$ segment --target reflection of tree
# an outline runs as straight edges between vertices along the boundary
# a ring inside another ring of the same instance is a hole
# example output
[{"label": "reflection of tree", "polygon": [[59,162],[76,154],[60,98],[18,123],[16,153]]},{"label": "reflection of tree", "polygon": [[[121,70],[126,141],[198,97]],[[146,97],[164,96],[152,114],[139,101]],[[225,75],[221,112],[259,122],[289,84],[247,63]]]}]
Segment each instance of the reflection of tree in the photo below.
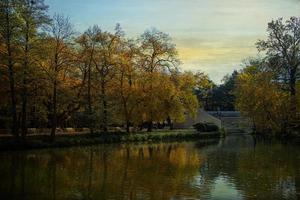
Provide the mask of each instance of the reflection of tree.
[{"label": "reflection of tree", "polygon": [[87,195],[88,199],[92,199],[91,197],[92,183],[93,167],[93,150],[91,147],[90,152],[89,169],[88,184],[88,193]]},{"label": "reflection of tree", "polygon": [[52,192],[53,200],[56,200],[56,161],[54,156],[52,157],[50,163],[51,161],[50,167],[51,165],[51,169],[52,185]]},{"label": "reflection of tree", "polygon": [[[232,137],[228,136],[220,145],[204,147],[200,149],[196,148],[194,143],[182,143],[135,145],[116,145],[72,148],[66,149],[23,152],[15,152],[7,154],[0,154],[1,163],[0,168],[0,199],[43,199],[47,200],[58,199],[159,199],[202,198],[209,197],[214,191],[215,182],[221,178],[229,184],[237,189],[248,199],[255,199],[255,195],[262,198],[275,199],[281,198],[296,199],[296,193],[299,189],[299,150],[292,146],[288,147],[273,143],[265,145],[258,140],[255,149],[251,137]],[[24,182],[24,193],[22,196],[22,186]],[[288,193],[286,189],[296,190]]]},{"label": "reflection of tree", "polygon": [[209,152],[200,169],[200,174],[202,175],[201,184],[201,189],[207,190],[208,185],[211,185],[208,189],[212,187],[216,180],[221,177],[225,177],[228,184],[232,185],[243,194],[246,199],[297,199],[296,193],[299,188],[297,185],[297,180],[299,180],[299,152],[293,146],[289,147],[273,142],[258,141],[253,145],[255,142],[251,136],[246,136],[242,137],[230,137],[226,138],[222,145],[213,151]]},{"label": "reflection of tree", "polygon": [[103,170],[102,179],[101,195],[104,198],[102,199],[106,199],[106,194],[107,178],[108,173],[107,162],[107,153],[105,150],[102,155]]},{"label": "reflection of tree", "polygon": [[279,144],[271,144],[269,147],[270,149],[266,151],[266,147],[262,144],[258,144],[254,152],[244,151],[241,152],[242,155],[238,163],[238,170],[236,176],[239,178],[236,178],[236,183],[239,187],[243,189],[249,199],[254,199],[258,197],[262,198],[277,199],[296,199],[295,191],[287,191],[290,190],[297,190],[296,180],[298,179],[297,174],[298,169],[295,169],[296,164],[294,163],[297,159],[297,155],[288,152],[293,152],[293,149]]},{"label": "reflection of tree", "polygon": [[[1,197],[4,195],[16,194],[15,198],[0,198],[3,199],[24,199],[21,195],[22,187],[22,176],[26,184],[24,191],[28,199],[110,199],[138,199],[142,198],[155,199],[169,199],[176,195],[195,196],[198,192],[189,183],[198,172],[198,167],[203,159],[192,145],[188,144],[182,144],[172,143],[170,144],[136,145],[112,146],[85,147],[54,150],[42,150],[38,153],[21,153],[17,152],[6,157],[0,156],[0,160],[5,160],[6,164],[0,166],[0,172],[4,180],[10,183],[7,188],[3,181],[0,182]],[[19,162],[19,166],[15,162]]]}]

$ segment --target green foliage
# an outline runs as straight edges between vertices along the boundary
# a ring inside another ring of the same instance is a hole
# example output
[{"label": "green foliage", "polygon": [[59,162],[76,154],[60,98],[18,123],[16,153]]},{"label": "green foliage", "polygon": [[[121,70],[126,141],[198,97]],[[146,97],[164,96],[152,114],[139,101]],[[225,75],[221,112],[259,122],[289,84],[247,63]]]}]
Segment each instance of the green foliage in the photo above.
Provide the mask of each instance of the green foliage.
[{"label": "green foliage", "polygon": [[214,84],[208,77],[207,75],[201,72],[195,73],[195,77],[197,81],[197,86],[195,90],[195,94],[196,94],[200,103],[202,103],[205,110],[215,111],[219,110],[226,111],[234,111],[235,109],[235,97],[233,93],[235,87],[235,83],[238,73],[239,72],[235,71],[230,75],[226,75],[223,79],[223,83],[219,85]]}]

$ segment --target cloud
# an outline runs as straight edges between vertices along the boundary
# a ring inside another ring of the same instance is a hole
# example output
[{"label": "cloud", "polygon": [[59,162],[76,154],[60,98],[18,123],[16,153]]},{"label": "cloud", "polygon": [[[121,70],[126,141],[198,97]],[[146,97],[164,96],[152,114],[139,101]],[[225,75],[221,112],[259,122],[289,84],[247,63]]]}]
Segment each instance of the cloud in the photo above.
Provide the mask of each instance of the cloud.
[{"label": "cloud", "polygon": [[240,68],[240,64],[243,59],[256,54],[255,42],[260,38],[265,38],[267,24],[270,20],[282,17],[299,16],[300,4],[299,0],[188,0],[150,0],[146,1],[136,0],[91,0],[87,1],[77,0],[46,0],[50,5],[50,13],[57,12],[70,16],[76,27],[81,32],[93,24],[98,24],[105,30],[112,31],[116,23],[119,21],[129,37],[135,37],[142,33],[146,28],[155,27],[169,34],[173,37],[178,49],[180,57],[183,63],[182,68],[195,70],[200,69],[207,72],[213,80],[220,81],[225,74],[230,73],[236,68]]},{"label": "cloud", "polygon": [[223,76],[231,72],[235,69],[239,69],[241,67],[240,63],[247,57],[255,56],[257,53],[254,43],[255,44],[259,36],[244,36],[242,37],[231,37],[221,38],[217,40],[213,38],[212,39],[208,39],[186,38],[176,39],[177,46],[179,57],[183,63],[182,65],[182,69],[187,70],[191,70],[195,71],[200,70],[205,71],[215,81],[219,83]]}]

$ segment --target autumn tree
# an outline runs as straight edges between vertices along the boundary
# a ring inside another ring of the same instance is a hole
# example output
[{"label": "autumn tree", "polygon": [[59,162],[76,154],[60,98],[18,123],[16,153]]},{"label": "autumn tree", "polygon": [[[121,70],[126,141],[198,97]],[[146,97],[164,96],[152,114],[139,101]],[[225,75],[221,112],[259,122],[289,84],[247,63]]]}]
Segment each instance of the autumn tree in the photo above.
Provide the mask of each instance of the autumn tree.
[{"label": "autumn tree", "polygon": [[[20,45],[22,50],[22,55],[20,59],[22,64],[22,80],[21,87],[22,92],[21,97],[22,95],[21,127],[22,133],[22,137],[25,137],[27,130],[27,111],[28,93],[29,85],[31,81],[30,76],[35,70],[34,66],[35,64],[37,49],[39,37],[38,35],[39,33],[38,31],[42,26],[47,24],[50,20],[46,13],[48,8],[49,7],[44,4],[44,0],[19,0],[17,4],[17,10],[20,21],[19,27],[20,29]],[[33,51],[35,47],[35,52]]]},{"label": "autumn tree", "polygon": [[274,75],[272,72],[264,70],[263,64],[254,65],[248,66],[238,75],[237,80],[237,86],[235,91],[236,99],[236,107],[245,115],[250,118],[252,123],[253,123],[254,131],[261,133],[272,133],[285,132],[285,126],[287,115],[288,115],[286,103],[285,103],[289,98],[285,92],[281,90],[280,85],[273,81]]},{"label": "autumn tree", "polygon": [[[148,95],[149,102],[154,102],[155,99],[153,85],[152,81],[151,74],[156,75],[154,74],[158,72],[165,73],[169,73],[176,72],[179,61],[177,57],[177,53],[174,42],[172,44],[172,40],[169,35],[159,31],[156,29],[146,30],[140,37],[141,45],[141,49],[142,55],[140,60],[140,64],[143,71],[149,74],[149,79],[148,81],[150,86],[148,90]],[[149,110],[148,117],[149,115],[148,122],[148,131],[152,130],[153,123],[154,118],[153,105],[148,105],[148,112]]]},{"label": "autumn tree", "polygon": [[17,110],[17,106],[16,83],[16,58],[18,51],[17,45],[18,25],[18,18],[15,9],[16,1],[10,0],[5,0],[0,2],[0,33],[1,49],[2,47],[1,54],[1,65],[7,69],[7,74],[9,82],[9,87],[11,114],[12,121],[11,126],[11,131],[14,136],[18,138],[18,133]]},{"label": "autumn tree", "polygon": [[100,31],[97,33],[96,40],[95,56],[93,58],[93,63],[95,66],[100,85],[100,99],[101,105],[100,107],[102,111],[101,118],[101,126],[103,131],[107,133],[108,127],[108,111],[109,107],[108,102],[109,104],[108,95],[108,86],[115,75],[116,67],[119,62],[119,48],[120,40],[123,35],[123,31],[121,29],[120,25],[117,24],[116,28],[114,33],[104,32]]},{"label": "autumn tree", "polygon": [[257,42],[258,50],[266,52],[266,54],[270,62],[269,68],[273,70],[276,75],[276,79],[280,82],[286,84],[291,97],[291,114],[295,117],[297,113],[296,88],[296,84],[300,77],[299,69],[300,63],[300,18],[294,17],[289,18],[285,23],[282,18],[269,22],[267,31],[268,33],[268,38],[265,40],[261,40]]},{"label": "autumn tree", "polygon": [[195,78],[198,76],[190,72],[186,72],[174,73],[171,75],[171,79],[175,87],[175,94],[171,96],[173,97],[171,98],[176,99],[178,100],[174,102],[168,102],[171,104],[172,112],[167,115],[167,119],[168,119],[170,125],[170,129],[173,129],[173,124],[171,120],[175,122],[183,122],[186,118],[188,116],[192,118],[195,118],[197,114],[198,110],[200,106],[197,97],[195,93],[195,89],[200,87],[202,88],[206,87],[206,82],[199,82],[199,79]]},{"label": "autumn tree", "polygon": [[[72,25],[67,18],[56,14],[51,20],[47,14],[48,7],[43,0],[7,0],[1,1],[0,16],[0,56],[0,72],[1,84],[0,93],[6,95],[1,101],[0,113],[11,117],[12,134],[18,138],[18,130],[21,125],[23,139],[28,132],[27,127],[40,128],[51,128],[51,139],[54,140],[57,128],[62,128],[67,126],[80,127],[89,126],[91,134],[98,126],[106,133],[110,125],[126,126],[126,131],[130,132],[130,127],[148,123],[148,131],[152,130],[153,122],[160,123],[168,119],[169,122],[182,121],[187,114],[194,115],[198,107],[194,92],[197,82],[194,75],[189,72],[181,72],[179,68],[179,62],[175,46],[170,36],[155,29],[147,30],[137,39],[127,39],[119,24],[117,25],[114,32],[103,31],[97,26],[92,27],[75,39]],[[29,131],[36,132],[35,128]],[[100,121],[95,120],[101,117]]]},{"label": "autumn tree", "polygon": [[93,133],[95,119],[94,115],[95,112],[93,104],[95,97],[92,86],[93,76],[96,73],[95,68],[94,62],[95,60],[96,50],[98,43],[98,38],[101,33],[101,29],[96,25],[92,26],[94,27],[91,27],[80,36],[77,38],[77,42],[81,47],[81,52],[82,62],[84,62],[84,70],[86,74],[87,72],[87,82],[86,87],[87,91],[86,95],[87,103],[86,110],[88,114],[90,132]]},{"label": "autumn tree", "polygon": [[129,133],[130,131],[130,126],[137,122],[136,121],[134,116],[136,113],[137,104],[141,103],[141,99],[138,92],[137,83],[137,79],[139,74],[137,61],[138,59],[140,50],[139,50],[135,40],[130,40],[122,39],[120,46],[121,50],[119,53],[119,62],[116,69],[116,74],[114,79],[116,83],[113,85],[114,91],[115,96],[117,101],[116,101],[119,106],[117,106],[120,114],[125,124],[126,128],[126,132]]},{"label": "autumn tree", "polygon": [[69,67],[72,60],[72,54],[70,51],[70,46],[71,38],[73,34],[73,28],[68,18],[66,18],[60,15],[55,15],[51,24],[48,30],[49,39],[49,44],[48,49],[49,47],[48,69],[47,73],[49,76],[52,85],[51,100],[51,138],[54,139],[57,125],[57,96],[58,88],[60,83],[59,79],[62,73]]}]

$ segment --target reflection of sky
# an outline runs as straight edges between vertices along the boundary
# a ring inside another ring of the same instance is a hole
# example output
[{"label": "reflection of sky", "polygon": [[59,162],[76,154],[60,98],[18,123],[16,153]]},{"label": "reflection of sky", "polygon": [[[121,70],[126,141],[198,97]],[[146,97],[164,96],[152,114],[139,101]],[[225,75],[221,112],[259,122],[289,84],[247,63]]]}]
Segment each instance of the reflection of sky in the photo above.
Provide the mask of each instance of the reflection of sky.
[{"label": "reflection of sky", "polygon": [[184,69],[202,70],[208,73],[213,80],[220,81],[225,74],[230,72],[234,69],[240,67],[241,60],[249,56],[254,56],[256,52],[254,44],[257,39],[264,38],[267,22],[278,17],[287,17],[300,14],[300,0],[192,0],[88,0],[46,0],[46,3],[50,5],[50,11],[53,12],[63,13],[69,16],[77,29],[82,31],[94,24],[98,24],[105,29],[112,30],[116,22],[120,23],[129,36],[135,36],[141,33],[146,29],[154,26],[161,30],[170,34],[176,43],[182,60]]},{"label": "reflection of sky", "polygon": [[206,181],[205,176],[199,175],[194,178],[194,179],[191,185],[192,186],[198,190],[199,190],[199,195],[204,199],[213,199],[232,200],[236,200],[245,199],[243,198],[244,196],[243,191],[237,189],[235,185],[231,179],[230,181],[230,177],[228,177],[220,175],[212,180],[207,179]]},{"label": "reflection of sky", "polygon": [[215,180],[211,194],[211,199],[215,199],[230,200],[237,200],[244,199],[240,191],[238,191],[234,185],[235,184],[230,183],[225,177],[219,177]]}]

